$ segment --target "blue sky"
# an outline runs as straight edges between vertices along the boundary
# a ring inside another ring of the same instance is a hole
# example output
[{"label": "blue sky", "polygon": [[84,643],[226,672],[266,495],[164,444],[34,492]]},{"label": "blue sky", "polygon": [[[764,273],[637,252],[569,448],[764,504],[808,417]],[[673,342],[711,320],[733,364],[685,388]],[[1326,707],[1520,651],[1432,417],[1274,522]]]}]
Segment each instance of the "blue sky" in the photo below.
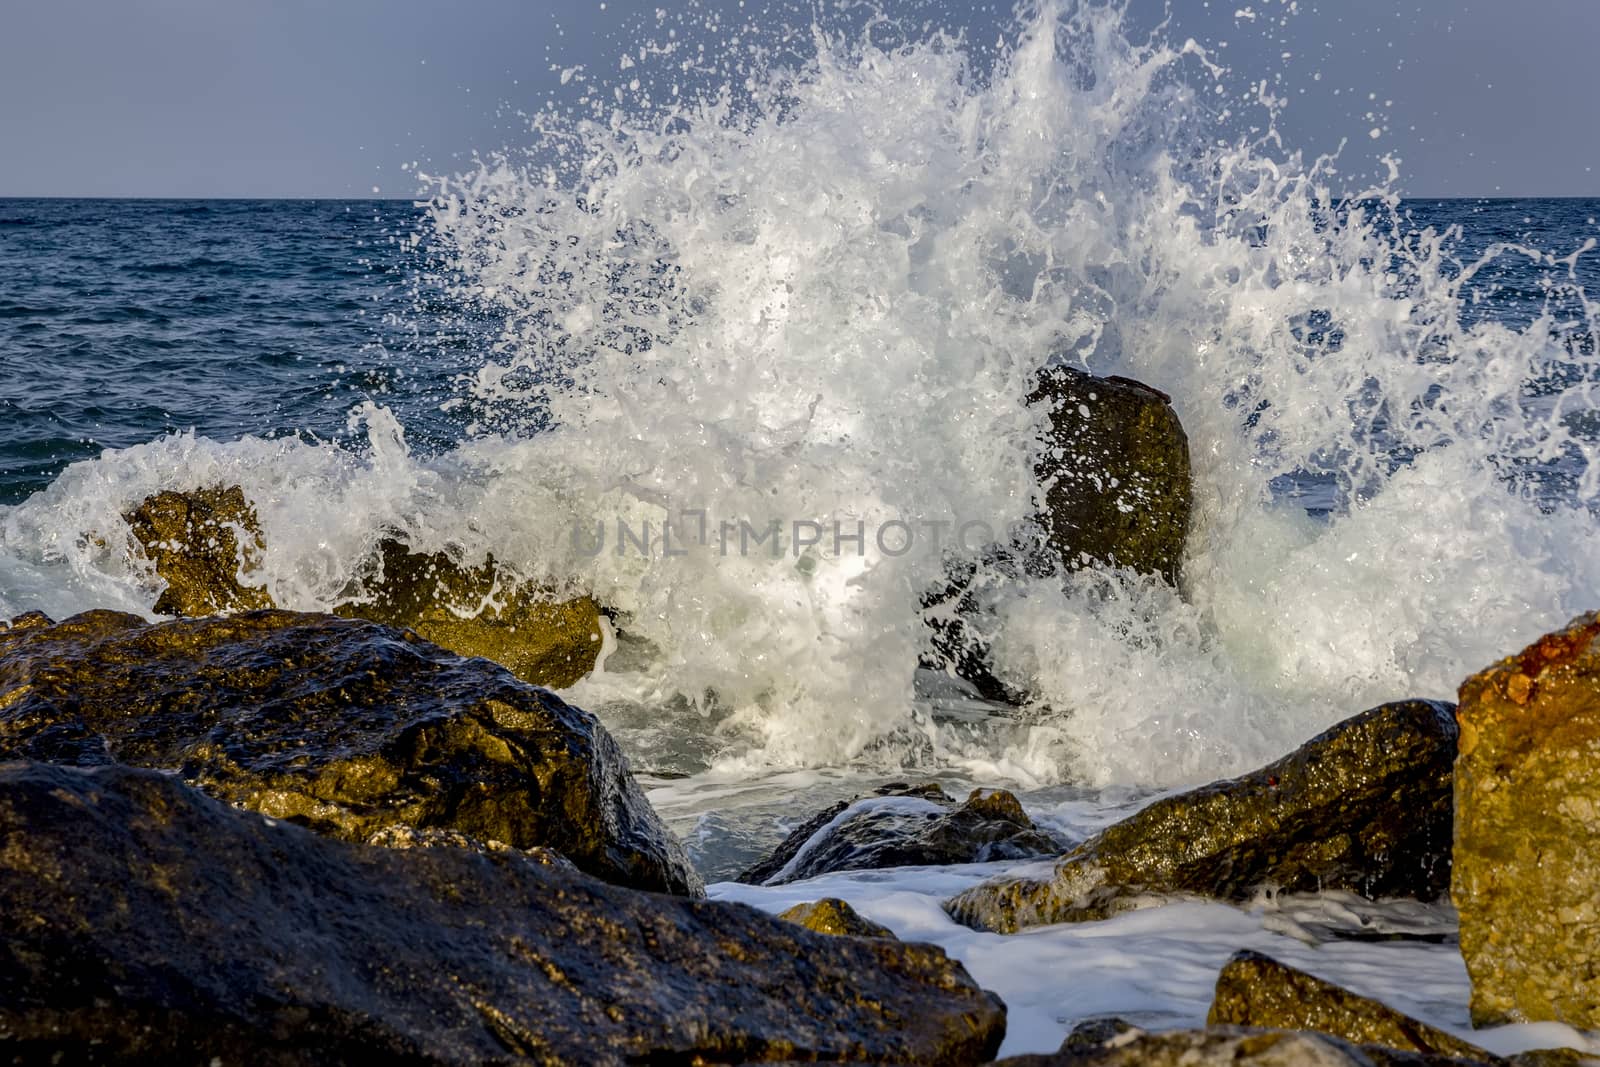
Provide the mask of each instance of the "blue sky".
[{"label": "blue sky", "polygon": [[[401,164],[416,161],[437,172],[458,169],[471,152],[527,143],[516,109],[534,109],[560,87],[558,69],[582,65],[612,70],[634,23],[663,6],[678,18],[721,14],[725,28],[752,19],[771,25],[762,4],[811,5],[790,0],[702,0],[698,4],[629,0],[455,0],[0,0],[0,195],[345,196],[415,191]],[[1287,30],[1270,29],[1286,0],[1172,0],[1172,36],[1198,38],[1238,71],[1283,76],[1282,90],[1292,102],[1282,127],[1293,147],[1328,152],[1347,139],[1343,170],[1367,174],[1384,150],[1403,157],[1404,190],[1415,195],[1600,195],[1600,119],[1593,105],[1593,50],[1600,37],[1600,1],[1580,0],[1298,0]],[[884,6],[988,40],[1007,22],[990,7],[933,0],[884,0]],[[1160,13],[1157,0],[1130,0],[1137,19],[1150,22]],[[1376,142],[1368,136],[1374,108],[1387,132]]]}]

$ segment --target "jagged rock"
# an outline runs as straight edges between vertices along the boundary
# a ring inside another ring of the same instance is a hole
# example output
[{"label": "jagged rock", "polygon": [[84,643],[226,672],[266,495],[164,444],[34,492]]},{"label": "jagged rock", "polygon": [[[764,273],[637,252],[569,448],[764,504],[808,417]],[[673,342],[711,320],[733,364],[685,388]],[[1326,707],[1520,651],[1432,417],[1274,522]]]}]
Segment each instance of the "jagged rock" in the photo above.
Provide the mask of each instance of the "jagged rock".
[{"label": "jagged rock", "polygon": [[200,616],[273,607],[265,586],[245,584],[241,579],[258,570],[264,546],[257,514],[238,485],[183,492],[165,491],[150,496],[124,516],[135,539],[166,585],[153,609],[163,615]]},{"label": "jagged rock", "polygon": [[1045,521],[1051,544],[1069,570],[1096,563],[1160,575],[1176,586],[1190,523],[1192,486],[1187,436],[1166,395],[1142,383],[1122,377],[1097,378],[1070,367],[1058,366],[1043,370],[1028,403],[1049,406],[1051,427],[1034,473],[1045,488]]},{"label": "jagged rock", "polygon": [[933,632],[923,666],[947,670],[972,683],[985,698],[1018,703],[1027,696],[993,673],[990,662],[990,593],[1026,574],[1044,574],[1058,565],[1070,572],[1092,566],[1120,567],[1160,576],[1173,585],[1178,583],[1192,511],[1192,473],[1187,436],[1166,394],[1124,377],[1096,377],[1071,367],[1055,366],[1042,371],[1027,403],[1047,410],[1049,423],[1033,473],[1043,490],[1043,508],[1038,518],[1043,544],[1019,543],[993,546],[981,560],[951,559],[944,585],[923,595],[923,618]]},{"label": "jagged rock", "polygon": [[481,656],[501,664],[525,681],[554,688],[568,688],[592,670],[603,645],[599,606],[589,597],[558,600],[519,579],[491,557],[476,568],[463,565],[444,552],[418,553],[392,537],[382,540],[358,582],[346,591],[346,601],[335,609],[337,614],[413,629],[428,640],[462,655]]},{"label": "jagged rock", "polygon": [[816,934],[747,907],[641,893],[503,853],[427,848],[404,852],[341,842],[221,804],[166,774],[115,766],[87,770],[17,762],[0,765],[0,816],[5,852],[0,888],[0,1057],[10,1061],[293,1064],[734,1063],[785,1059],[964,1065],[991,1057],[1004,1032],[1004,1007],[935,946]]},{"label": "jagged rock", "polygon": [[387,827],[453,830],[482,841],[499,841],[518,849],[550,847],[590,874],[622,884],[677,893],[700,893],[700,880],[637,786],[613,740],[591,715],[483,660],[461,659],[409,633],[358,620],[275,611],[152,624],[132,615],[99,610],[50,626],[33,625],[0,633],[0,756],[84,765],[115,762],[169,770],[225,801],[351,841],[363,841]]},{"label": "jagged rock", "polygon": [[975,790],[959,807],[936,786],[914,790],[904,787],[884,787],[876,796],[837,804],[803,823],[780,844],[771,856],[741,873],[735,881],[761,885],[779,885],[837,871],[982,862],[1060,854],[1065,845],[1035,825],[1012,794],[999,790]]},{"label": "jagged rock", "polygon": [[1191,894],[1241,902],[1268,885],[1287,892],[1342,890],[1368,897],[1437,898],[1448,886],[1451,825],[1451,771],[1457,733],[1449,705],[1429,700],[1385,704],[1337,725],[1279,761],[1244,776],[1160,800],[1096,835],[1060,859],[1052,879],[1004,879],[977,886],[945,904],[956,920],[981,929],[1011,932],[1028,925],[1105,918],[1145,894]]},{"label": "jagged rock", "polygon": [[1471,1013],[1475,1025],[1552,1019],[1585,1029],[1600,1028],[1600,973],[1594,965],[1596,944],[1600,941],[1600,643],[1600,615],[1590,614],[1467,680],[1460,689],[1460,754],[1455,767],[1456,818],[1451,896],[1460,914],[1460,946],[1472,984]]},{"label": "jagged rock", "polygon": [[1351,992],[1335,984],[1283,964],[1263,954],[1247,950],[1236,953],[1220,973],[1207,1019],[1208,1025],[1231,1025],[1269,1029],[1310,1030],[1330,1034],[1359,1045],[1376,1045],[1404,1051],[1444,1055],[1485,1062],[1498,1061],[1492,1053],[1395,1010],[1378,1001]]},{"label": "jagged rock", "polygon": [[886,927],[861,917],[846,901],[836,898],[823,898],[818,901],[796,905],[780,914],[779,918],[798,924],[819,933],[842,936],[894,938],[893,932]]}]

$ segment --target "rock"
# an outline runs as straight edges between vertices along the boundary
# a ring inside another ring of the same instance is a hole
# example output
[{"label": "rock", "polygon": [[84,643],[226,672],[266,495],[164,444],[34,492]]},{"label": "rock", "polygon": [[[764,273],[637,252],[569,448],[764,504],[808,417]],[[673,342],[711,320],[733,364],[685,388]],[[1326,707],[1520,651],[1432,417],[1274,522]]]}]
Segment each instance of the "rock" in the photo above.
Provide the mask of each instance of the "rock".
[{"label": "rock", "polygon": [[1269,1029],[1310,1030],[1333,1035],[1359,1045],[1376,1045],[1398,1050],[1457,1057],[1482,1062],[1497,1061],[1497,1057],[1483,1049],[1397,1011],[1380,1002],[1348,991],[1337,985],[1285,965],[1265,955],[1248,950],[1236,953],[1220,973],[1207,1021],[1209,1025],[1230,1025]]},{"label": "rock", "polygon": [[292,1064],[731,1063],[790,1059],[964,1065],[991,1057],[1004,1033],[1004,1006],[936,947],[888,940],[826,937],[741,906],[640,893],[508,854],[433,847],[404,852],[338,841],[223,805],[166,774],[117,766],[88,770],[19,762],[0,765],[0,818],[6,855],[0,874],[0,1056],[9,1061]]},{"label": "rock", "polygon": [[497,854],[515,856],[534,864],[574,871],[579,869],[557,851],[539,846],[519,850],[499,841],[480,841],[454,830],[436,829],[417,829],[409,826],[389,825],[368,836],[366,843],[373,846],[401,850],[423,848],[452,848],[484,855]]},{"label": "rock", "polygon": [[791,833],[768,858],[741,873],[735,881],[761,885],[780,885],[838,871],[983,862],[1061,854],[1065,845],[1034,825],[1012,793],[977,789],[959,807],[935,786],[914,791],[906,787],[887,787],[875,796],[837,804],[812,818]]},{"label": "rock", "polygon": [[945,670],[973,684],[984,698],[1021,704],[1027,695],[992,672],[989,635],[996,627],[989,601],[995,588],[1008,586],[1026,575],[1043,576],[1059,566],[1070,572],[1093,566],[1130,568],[1178,584],[1192,510],[1192,475],[1187,436],[1165,393],[1123,377],[1096,377],[1071,367],[1055,366],[1042,371],[1027,403],[1046,408],[1050,421],[1034,471],[1044,496],[1038,520],[1043,546],[1022,537],[1007,545],[995,545],[978,560],[950,559],[945,582],[922,596],[923,618],[933,633],[922,666]]},{"label": "rock", "polygon": [[1077,1024],[1064,1040],[1058,1051],[1065,1053],[1078,1053],[1094,1051],[1127,1034],[1139,1034],[1143,1032],[1132,1024],[1118,1017],[1103,1017],[1083,1021]]},{"label": "rock", "polygon": [[841,936],[891,938],[895,936],[889,928],[863,918],[845,901],[838,898],[823,898],[815,902],[800,904],[786,910],[778,917],[819,933]]},{"label": "rock", "polygon": [[1028,403],[1048,405],[1051,426],[1034,473],[1045,490],[1045,521],[1050,543],[1070,571],[1091,564],[1124,567],[1161,576],[1176,586],[1190,523],[1192,486],[1187,436],[1167,396],[1139,382],[1120,377],[1099,378],[1063,365],[1044,369]]},{"label": "rock", "polygon": [[524,681],[559,689],[573,685],[592,670],[603,645],[599,606],[589,597],[560,600],[522,581],[491,557],[477,567],[466,567],[445,553],[415,553],[393,537],[381,541],[362,578],[346,592],[346,601],[335,609],[337,614],[415,630],[424,638],[461,655],[478,656],[498,662]]},{"label": "rock", "polygon": [[166,586],[155,603],[154,612],[165,615],[200,616],[273,607],[265,586],[247,584],[242,580],[258,570],[264,545],[257,515],[238,485],[185,492],[163,491],[147,498],[124,516],[136,540]]},{"label": "rock", "polygon": [[132,615],[99,610],[47,627],[35,625],[0,633],[0,756],[88,766],[112,762],[169,770],[222,800],[358,843],[389,827],[452,831],[519,849],[550,847],[590,874],[628,886],[696,894],[701,886],[682,849],[644,799],[615,743],[591,715],[483,660],[460,658],[405,632],[358,620],[276,611],[150,624]]},{"label": "rock", "polygon": [[[1152,1033],[1134,1029],[1123,1032],[1102,1044],[1070,1050],[1065,1048],[1053,1054],[1017,1056],[998,1061],[991,1067],[1222,1067],[1241,1064],[1250,1067],[1375,1067],[1377,1063],[1366,1051],[1331,1036],[1291,1030],[1252,1030],[1228,1027]],[[1384,1059],[1380,1063],[1393,1065],[1438,1063],[1413,1056],[1402,1059]]]},{"label": "rock", "polygon": [[1460,947],[1472,982],[1471,1013],[1475,1025],[1551,1020],[1586,1029],[1600,1028],[1600,971],[1595,968],[1595,946],[1600,940],[1600,644],[1600,615],[1590,614],[1465,681],[1459,693],[1460,752],[1455,769],[1456,818],[1451,896],[1460,914]]},{"label": "rock", "polygon": [[1286,892],[1343,890],[1367,897],[1438,898],[1449,883],[1452,771],[1456,732],[1449,705],[1425,700],[1386,704],[1338,724],[1279,761],[1244,776],[1161,799],[1093,837],[1063,857],[1048,880],[1001,880],[977,886],[945,904],[958,921],[977,928],[1007,932],[1037,924],[1105,918],[1146,894],[1190,894],[1241,902],[1268,885]]}]

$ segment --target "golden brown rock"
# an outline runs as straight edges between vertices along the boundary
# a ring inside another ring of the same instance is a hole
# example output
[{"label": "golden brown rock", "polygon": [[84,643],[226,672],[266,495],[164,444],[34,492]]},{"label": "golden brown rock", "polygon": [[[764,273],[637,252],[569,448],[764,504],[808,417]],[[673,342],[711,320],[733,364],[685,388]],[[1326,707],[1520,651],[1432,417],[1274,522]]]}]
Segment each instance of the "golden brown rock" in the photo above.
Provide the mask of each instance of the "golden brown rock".
[{"label": "golden brown rock", "polygon": [[1235,954],[1220,972],[1207,1021],[1209,1025],[1231,1025],[1269,1029],[1308,1030],[1330,1034],[1358,1045],[1376,1045],[1398,1050],[1443,1055],[1487,1062],[1497,1060],[1491,1053],[1373,1000],[1281,963],[1265,955],[1247,950]]},{"label": "golden brown rock", "polygon": [[272,601],[265,587],[242,581],[258,569],[264,547],[257,514],[238,485],[183,492],[163,491],[147,498],[125,516],[134,537],[166,586],[155,605],[156,614],[200,616],[273,607]]},{"label": "golden brown rock", "polygon": [[1600,971],[1594,966],[1600,937],[1600,643],[1600,617],[1591,613],[1466,681],[1459,692],[1460,751],[1455,770],[1454,872],[1450,892],[1460,914],[1460,945],[1472,983],[1472,1017],[1477,1026],[1512,1021],[1555,1020],[1586,1029],[1600,1028]]},{"label": "golden brown rock", "polygon": [[429,641],[462,655],[483,657],[502,664],[524,681],[553,688],[569,687],[592,670],[603,645],[599,606],[589,597],[559,600],[523,582],[492,558],[475,567],[464,566],[446,553],[415,553],[393,537],[382,541],[359,582],[348,593],[349,600],[335,609],[337,614],[413,629]]},{"label": "golden brown rock", "polygon": [[836,898],[823,898],[818,901],[796,905],[780,914],[779,918],[796,923],[816,932],[838,936],[891,938],[895,936],[888,928],[860,916],[846,901]]}]

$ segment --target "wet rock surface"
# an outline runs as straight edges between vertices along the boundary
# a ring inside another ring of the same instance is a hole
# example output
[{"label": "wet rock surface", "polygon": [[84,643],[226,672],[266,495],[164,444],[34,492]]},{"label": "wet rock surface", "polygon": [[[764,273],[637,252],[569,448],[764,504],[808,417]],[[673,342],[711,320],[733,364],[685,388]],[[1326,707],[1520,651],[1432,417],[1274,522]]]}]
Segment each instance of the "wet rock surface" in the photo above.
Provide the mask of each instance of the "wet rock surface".
[{"label": "wet rock surface", "polygon": [[1227,1065],[1250,1065],[1254,1067],[1381,1067],[1386,1064],[1425,1067],[1441,1062],[1398,1052],[1399,1059],[1374,1059],[1367,1051],[1332,1036],[1292,1030],[1255,1030],[1227,1027],[1197,1030],[1148,1033],[1134,1028],[1118,1034],[1099,1045],[1086,1040],[1075,1048],[1064,1048],[1053,1054],[1018,1056],[996,1061],[995,1067],[1223,1067]]},{"label": "wet rock surface", "polygon": [[568,688],[592,670],[602,647],[599,606],[591,598],[558,599],[522,581],[491,558],[477,566],[465,566],[444,552],[418,553],[391,537],[379,544],[361,579],[347,594],[350,599],[335,609],[337,614],[415,630],[426,639],[462,655],[485,657],[506,667],[522,680],[554,688]]},{"label": "wet rock surface", "polygon": [[1457,1057],[1482,1062],[1498,1062],[1498,1058],[1481,1048],[1366,997],[1250,950],[1237,953],[1220,972],[1207,1022],[1211,1025],[1231,1025],[1270,1029],[1311,1030],[1330,1034],[1360,1045],[1375,1045],[1397,1050]]},{"label": "wet rock surface", "polygon": [[1471,1012],[1476,1025],[1516,1021],[1554,1020],[1589,1029],[1600,1027],[1600,973],[1595,966],[1595,945],[1600,942],[1600,643],[1600,615],[1590,614],[1467,680],[1460,689],[1460,754],[1455,767],[1456,812],[1452,898],[1460,914],[1460,945],[1472,983]]},{"label": "wet rock surface", "polygon": [[258,568],[264,546],[257,514],[238,485],[183,492],[165,491],[152,495],[124,516],[136,541],[165,585],[153,608],[158,615],[199,616],[272,607],[272,601],[264,586],[240,580]]},{"label": "wet rock surface", "polygon": [[390,827],[455,831],[478,841],[554,849],[588,873],[623,885],[680,893],[700,893],[701,886],[682,849],[645,800],[613,740],[591,715],[483,660],[463,659],[407,633],[363,621],[277,611],[151,624],[125,613],[89,612],[53,626],[36,620],[0,633],[0,756],[79,765],[118,763],[168,770],[222,800],[350,841],[363,841]]},{"label": "wet rock surface", "polygon": [[1451,705],[1427,700],[1382,705],[1331,728],[1288,756],[1253,773],[1159,800],[1093,837],[1060,859],[1052,879],[1005,879],[977,886],[946,903],[947,910],[959,921],[976,928],[1008,932],[1030,925],[1105,918],[1145,894],[1189,894],[1241,902],[1265,886],[1292,893],[1342,889],[1370,899],[1399,896],[1433,901],[1449,883],[1451,827],[1451,771],[1457,745]]},{"label": "wet rock surface", "polygon": [[840,936],[873,937],[894,937],[893,932],[886,927],[861,917],[847,902],[837,898],[823,898],[818,901],[797,905],[781,913],[779,917],[819,933]]},{"label": "wet rock surface", "polygon": [[1142,383],[1122,377],[1098,378],[1068,366],[1043,370],[1028,403],[1047,407],[1051,425],[1035,473],[1045,492],[1044,520],[1051,544],[1069,571],[1094,563],[1159,575],[1176,586],[1189,528],[1192,505],[1191,466],[1186,434],[1166,395]]},{"label": "wet rock surface", "polygon": [[990,1058],[1004,1034],[1004,1008],[937,948],[888,940],[824,936],[743,907],[635,892],[509,854],[434,847],[402,851],[341,842],[221,804],[166,774],[114,766],[88,770],[14,761],[0,766],[0,825],[5,829],[0,902],[0,1056],[27,1062],[436,1063],[724,1063],[815,1060],[967,1065]]},{"label": "wet rock surface", "polygon": [[839,803],[817,814],[790,833],[771,856],[741,873],[736,880],[746,884],[779,885],[837,871],[877,869],[904,866],[945,865],[1059,855],[1065,844],[1035,825],[1012,794],[1002,790],[976,790],[959,806],[935,785],[916,788],[901,786],[883,787],[876,796]]}]

